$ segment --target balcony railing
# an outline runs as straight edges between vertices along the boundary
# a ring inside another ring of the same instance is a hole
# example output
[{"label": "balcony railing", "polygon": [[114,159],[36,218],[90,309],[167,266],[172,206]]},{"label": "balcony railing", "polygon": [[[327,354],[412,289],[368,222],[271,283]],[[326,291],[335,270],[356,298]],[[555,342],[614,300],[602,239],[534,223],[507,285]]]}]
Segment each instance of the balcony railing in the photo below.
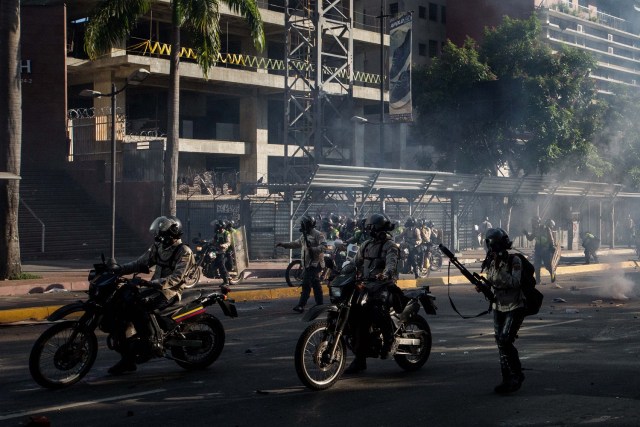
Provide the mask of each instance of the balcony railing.
[{"label": "balcony railing", "polygon": [[569,0],[562,0],[558,2],[553,2],[545,0],[539,5],[562,13],[574,16],[612,28],[622,31],[631,32],[632,28],[629,22],[621,18],[616,17],[596,10],[598,9],[578,5],[573,3]]}]

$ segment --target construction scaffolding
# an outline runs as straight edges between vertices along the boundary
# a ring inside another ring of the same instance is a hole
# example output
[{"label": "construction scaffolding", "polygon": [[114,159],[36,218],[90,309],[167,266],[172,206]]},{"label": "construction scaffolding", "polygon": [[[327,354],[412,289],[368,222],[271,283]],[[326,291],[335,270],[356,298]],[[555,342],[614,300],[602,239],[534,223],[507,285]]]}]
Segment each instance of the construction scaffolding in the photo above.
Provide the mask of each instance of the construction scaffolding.
[{"label": "construction scaffolding", "polygon": [[352,114],[353,96],[353,0],[290,0],[285,9],[285,47],[286,51],[284,111],[285,183],[305,183],[318,164],[329,161],[352,165],[353,150],[349,148],[353,139],[349,132],[344,132]]}]

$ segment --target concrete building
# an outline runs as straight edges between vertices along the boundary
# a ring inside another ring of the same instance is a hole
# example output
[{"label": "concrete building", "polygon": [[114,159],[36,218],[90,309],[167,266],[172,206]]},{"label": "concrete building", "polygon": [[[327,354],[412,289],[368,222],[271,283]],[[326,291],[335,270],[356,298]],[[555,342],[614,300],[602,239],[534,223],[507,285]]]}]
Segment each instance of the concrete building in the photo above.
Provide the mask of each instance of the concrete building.
[{"label": "concrete building", "polygon": [[598,89],[604,93],[609,93],[617,85],[640,89],[640,13],[635,9],[633,0],[610,1],[606,0],[515,0],[506,2],[497,0],[460,0],[449,2],[447,8],[447,37],[460,46],[467,36],[481,41],[484,28],[499,25],[504,15],[519,19],[528,19],[533,12],[537,14],[543,25],[542,37],[554,49],[566,46],[583,49],[594,55],[597,61],[597,68],[591,71],[591,76],[597,81]]},{"label": "concrete building", "polygon": [[[26,0],[21,2],[23,75],[23,169],[49,183],[42,170],[64,170],[100,204],[108,205],[111,176],[111,97],[86,98],[79,95],[84,89],[108,94],[114,84],[117,89],[124,87],[128,75],[142,67],[152,74],[142,85],[128,88],[116,96],[116,170],[118,215],[134,230],[146,230],[149,217],[160,213],[162,194],[162,161],[167,119],[167,92],[169,76],[170,1],[156,1],[151,12],[140,19],[130,38],[97,60],[89,61],[83,47],[87,17],[98,1]],[[241,17],[222,6],[221,11],[221,53],[217,65],[205,76],[195,60],[195,52],[186,33],[182,35],[180,112],[179,201],[216,197],[236,197],[241,192],[267,194],[264,184],[287,182],[286,158],[304,157],[295,146],[285,144],[285,86],[286,26],[283,0],[258,0],[267,42],[264,52],[256,52]],[[418,2],[389,3],[365,0],[344,0],[339,6],[353,15],[351,24],[353,79],[352,97],[335,119],[327,120],[328,133],[345,156],[326,159],[330,162],[384,168],[415,168],[406,150],[407,124],[380,123],[380,111],[387,108],[388,92],[384,84],[381,92],[380,73],[388,70],[388,18],[406,10],[415,11],[414,62],[420,63],[437,54],[443,42],[446,11],[443,0],[435,0],[425,5]],[[23,216],[41,222],[38,211]],[[381,32],[380,7],[385,14]],[[368,122],[349,119],[355,116],[366,118]],[[263,188],[252,188],[258,182]]]}]

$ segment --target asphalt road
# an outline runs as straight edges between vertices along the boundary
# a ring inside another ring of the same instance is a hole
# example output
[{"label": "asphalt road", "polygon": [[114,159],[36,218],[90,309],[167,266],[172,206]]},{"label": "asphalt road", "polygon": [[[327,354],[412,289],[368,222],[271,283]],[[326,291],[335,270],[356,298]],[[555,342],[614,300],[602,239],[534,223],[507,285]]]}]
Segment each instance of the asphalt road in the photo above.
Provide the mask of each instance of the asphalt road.
[{"label": "asphalt road", "polygon": [[[188,373],[169,360],[157,359],[140,366],[136,373],[113,378],[106,371],[118,358],[104,346],[104,336],[100,336],[101,347],[96,364],[85,380],[68,389],[56,391],[42,390],[29,376],[27,361],[31,345],[46,326],[7,326],[0,328],[0,426],[24,426],[31,416],[45,415],[53,426],[161,426],[165,425],[218,426],[396,426],[400,425],[475,426],[637,425],[640,412],[640,390],[638,386],[640,338],[640,300],[637,290],[640,273],[620,274],[603,273],[558,278],[561,288],[542,286],[546,298],[540,314],[526,319],[517,342],[527,379],[518,393],[507,397],[493,394],[493,388],[499,381],[499,364],[489,315],[470,320],[460,319],[449,306],[445,287],[433,288],[439,308],[438,315],[428,317],[434,340],[431,357],[421,371],[407,374],[392,361],[369,360],[369,369],[361,376],[341,379],[332,389],[316,393],[303,387],[295,374],[293,354],[297,338],[306,326],[292,310],[294,299],[238,303],[239,318],[223,318],[218,307],[211,307],[210,312],[220,317],[227,332],[227,343],[221,357],[207,370]],[[450,288],[456,305],[464,314],[474,314],[487,308],[483,298],[470,287],[458,286]]]}]

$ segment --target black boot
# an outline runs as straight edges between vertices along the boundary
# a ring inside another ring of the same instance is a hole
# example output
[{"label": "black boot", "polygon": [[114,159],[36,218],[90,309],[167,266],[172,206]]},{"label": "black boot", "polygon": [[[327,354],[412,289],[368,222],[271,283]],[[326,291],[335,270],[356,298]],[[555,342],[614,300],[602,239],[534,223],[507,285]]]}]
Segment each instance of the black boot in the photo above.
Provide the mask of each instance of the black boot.
[{"label": "black boot", "polygon": [[495,392],[499,394],[508,394],[516,391],[520,389],[523,382],[525,378],[523,373],[519,373],[521,374],[513,375],[503,376],[503,380],[501,384],[497,385],[494,389]]},{"label": "black boot", "polygon": [[108,372],[109,374],[114,376],[121,375],[127,372],[132,372],[136,371],[137,367],[134,361],[129,357],[123,355],[122,359],[109,369]]},{"label": "black boot", "polygon": [[360,358],[356,357],[352,362],[346,369],[344,372],[344,375],[350,375],[359,373],[367,369],[366,363],[366,359],[364,358]]}]

